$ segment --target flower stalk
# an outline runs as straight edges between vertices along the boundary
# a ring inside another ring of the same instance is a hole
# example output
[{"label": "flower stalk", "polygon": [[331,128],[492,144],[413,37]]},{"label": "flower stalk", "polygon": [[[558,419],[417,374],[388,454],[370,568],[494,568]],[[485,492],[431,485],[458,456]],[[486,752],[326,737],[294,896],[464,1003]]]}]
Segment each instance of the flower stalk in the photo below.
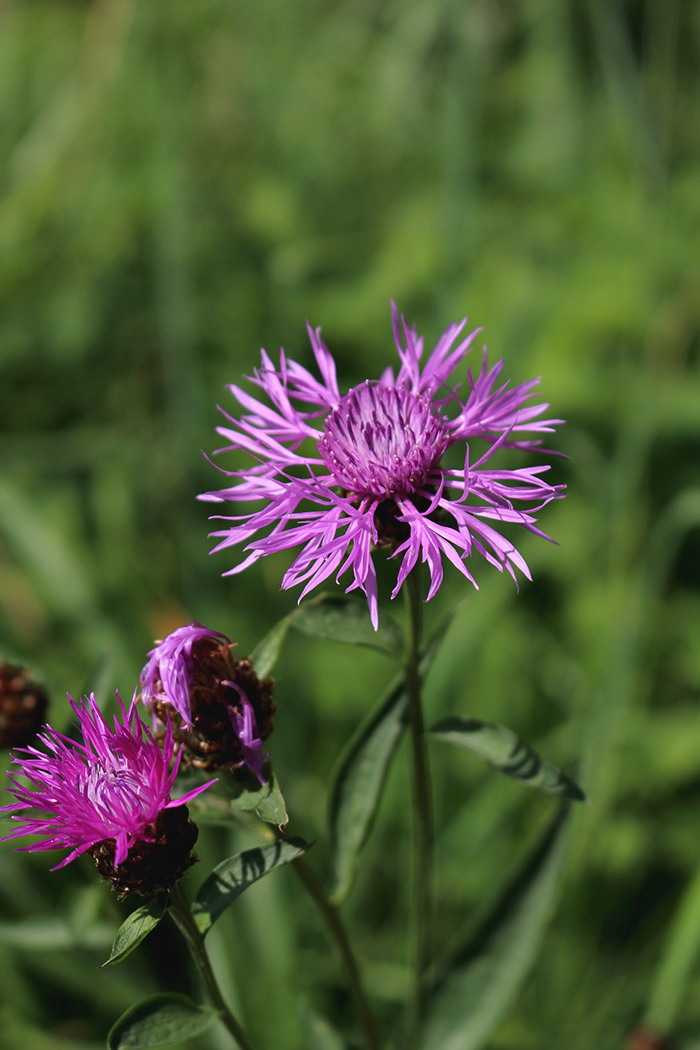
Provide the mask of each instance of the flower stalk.
[{"label": "flower stalk", "polygon": [[183,937],[199,974],[205,985],[213,1006],[219,1011],[220,1019],[233,1037],[241,1050],[253,1050],[252,1046],[239,1023],[224,1000],[213,972],[203,940],[180,882],[177,882],[171,890],[168,911]]},{"label": "flower stalk", "polygon": [[291,863],[297,875],[319,908],[328,929],[341,954],[345,968],[349,986],[357,1017],[363,1032],[368,1050],[379,1050],[382,1045],[377,1023],[365,993],[357,961],[354,954],[339,910],[328,898],[321,884],[303,858],[299,857]]},{"label": "flower stalk", "polygon": [[420,590],[420,563],[411,570],[404,586],[408,623],[408,632],[405,677],[412,747],[413,856],[413,986],[408,1018],[408,1045],[414,1047],[423,1018],[425,990],[424,977],[430,961],[431,951],[430,934],[433,908],[432,899],[432,873],[434,837],[430,775],[422,707],[419,662],[422,622],[422,612]]}]

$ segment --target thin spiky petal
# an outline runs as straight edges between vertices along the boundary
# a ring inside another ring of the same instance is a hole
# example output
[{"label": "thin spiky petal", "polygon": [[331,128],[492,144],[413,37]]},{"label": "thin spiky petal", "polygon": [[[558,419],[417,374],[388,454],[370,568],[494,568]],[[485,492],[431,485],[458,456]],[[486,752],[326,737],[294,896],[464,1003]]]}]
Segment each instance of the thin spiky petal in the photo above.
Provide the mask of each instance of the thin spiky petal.
[{"label": "thin spiky petal", "polygon": [[[277,371],[265,351],[253,381],[269,396],[271,409],[232,385],[231,391],[248,413],[239,419],[225,414],[229,425],[219,430],[231,443],[219,452],[241,448],[254,460],[252,467],[227,473],[237,480],[227,488],[203,494],[200,499],[218,503],[259,503],[258,509],[231,516],[215,515],[228,524],[212,534],[219,540],[213,551],[241,544],[248,553],[229,573],[238,573],[265,555],[297,547],[302,548],[283,577],[282,588],[303,585],[301,598],[331,576],[353,573],[348,589],[363,589],[376,627],[378,614],[376,575],[372,559],[372,547],[383,547],[401,556],[394,597],[411,569],[420,558],[430,570],[429,599],[441,587],[443,556],[476,586],[463,561],[476,552],[501,571],[530,573],[516,548],[483,519],[516,523],[540,536],[533,513],[564,494],[564,486],[549,484],[542,476],[547,466],[494,471],[489,461],[500,448],[535,450],[541,434],[551,432],[561,419],[540,419],[548,404],[529,404],[539,380],[531,380],[514,387],[499,382],[503,361],[489,368],[485,349],[479,373],[468,370],[469,391],[464,402],[449,382],[453,372],[471,348],[479,328],[462,337],[467,320],[449,325],[423,365],[423,338],[404,319],[392,301],[392,327],[399,359],[398,372],[386,367],[379,381],[364,381],[342,397],[338,389],[335,365],[318,329],[307,328],[321,378],[281,354]],[[464,468],[443,468],[442,457],[449,447],[465,442]],[[470,458],[467,441],[486,441],[486,452]],[[518,440],[521,433],[534,435],[534,440]]]}]

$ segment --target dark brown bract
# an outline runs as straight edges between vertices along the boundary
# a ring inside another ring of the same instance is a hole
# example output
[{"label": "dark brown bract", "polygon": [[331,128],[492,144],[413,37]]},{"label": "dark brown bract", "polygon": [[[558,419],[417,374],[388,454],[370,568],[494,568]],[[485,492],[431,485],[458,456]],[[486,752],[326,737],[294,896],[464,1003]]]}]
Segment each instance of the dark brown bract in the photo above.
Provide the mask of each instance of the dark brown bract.
[{"label": "dark brown bract", "polygon": [[149,896],[164,890],[169,890],[199,858],[191,852],[198,838],[198,829],[190,819],[186,805],[161,810],[153,829],[154,841],[139,841],[130,847],[127,858],[118,866],[114,864],[116,843],[114,839],[108,839],[96,844],[91,850],[99,874],[113,885],[122,898],[132,893]]},{"label": "dark brown bract", "polygon": [[[212,771],[222,767],[237,767],[244,761],[242,744],[232,722],[230,712],[242,714],[240,694],[230,683],[234,683],[245,694],[253,709],[260,739],[265,740],[272,731],[276,707],[272,697],[274,683],[272,679],[259,680],[249,659],[237,660],[233,658],[230,645],[218,644],[214,638],[198,641],[192,648],[192,672],[190,686],[190,704],[192,719],[192,728],[188,730],[181,716],[170,703],[157,699],[151,702],[151,708],[163,727],[170,718],[174,739],[184,744],[182,762],[196,769]],[[156,733],[156,740],[164,735],[165,728]]]}]

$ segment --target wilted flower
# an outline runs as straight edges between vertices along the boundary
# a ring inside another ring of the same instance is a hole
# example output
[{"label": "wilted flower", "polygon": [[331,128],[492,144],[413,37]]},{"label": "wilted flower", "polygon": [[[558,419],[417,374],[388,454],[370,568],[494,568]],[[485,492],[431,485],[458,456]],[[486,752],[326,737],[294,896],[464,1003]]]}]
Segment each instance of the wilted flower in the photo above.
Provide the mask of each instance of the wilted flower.
[{"label": "wilted flower", "polygon": [[67,847],[71,851],[52,871],[64,866],[88,850],[94,856],[99,872],[123,894],[137,892],[146,895],[171,887],[197,858],[190,855],[197,838],[197,827],[189,820],[186,804],[210,785],[205,783],[175,801],[170,798],[179,762],[169,728],[160,749],[138,715],[134,701],[126,711],[120,699],[121,725],[115,715],[112,730],[91,695],[82,704],[71,699],[71,705],[78,717],[83,742],[77,742],[47,726],[39,738],[49,753],[30,747],[21,749],[14,758],[21,774],[37,787],[35,791],[20,785],[13,774],[8,774],[14,786],[8,789],[17,800],[0,811],[39,810],[43,815],[15,816],[23,825],[5,839],[11,839],[28,834],[44,836],[40,841],[18,848],[33,851]]},{"label": "wilted flower", "polygon": [[[264,555],[304,544],[282,580],[283,589],[305,582],[300,599],[331,575],[354,571],[348,591],[360,587],[366,594],[374,626],[378,620],[376,575],[371,556],[372,546],[390,548],[401,560],[393,598],[420,556],[430,567],[429,599],[441,586],[443,555],[476,586],[463,560],[475,550],[500,570],[518,568],[529,578],[528,567],[516,548],[487,522],[515,522],[542,537],[533,513],[563,492],[563,486],[550,486],[541,477],[547,465],[498,471],[487,464],[499,447],[533,449],[541,442],[514,440],[521,431],[541,435],[562,420],[538,420],[547,404],[525,405],[539,380],[532,380],[508,390],[507,384],[495,387],[503,361],[488,369],[485,350],[481,371],[475,378],[469,369],[469,393],[464,401],[445,384],[468,350],[478,330],[453,346],[467,320],[449,326],[420,370],[423,342],[392,306],[394,335],[401,363],[397,376],[388,368],[378,381],[365,381],[341,396],[337,385],[335,363],[317,331],[308,331],[322,380],[281,353],[278,371],[264,350],[253,380],[269,396],[272,408],[232,384],[229,389],[247,412],[239,420],[223,413],[231,425],[217,430],[232,443],[218,452],[241,448],[257,462],[244,470],[224,472],[240,479],[234,486],[199,497],[216,503],[263,501],[263,508],[233,517],[217,516],[234,524],[211,535],[222,538],[214,551],[244,542],[251,553],[228,573],[238,573]],[[464,466],[458,469],[440,463],[448,448],[465,441]],[[470,463],[469,439],[484,438],[490,446],[474,464]],[[522,501],[536,504],[525,511],[513,505]]]},{"label": "wilted flower", "polygon": [[48,701],[48,696],[43,686],[32,680],[31,673],[28,669],[4,662],[0,666],[0,749],[7,749],[25,745],[35,738],[42,724]]},{"label": "wilted flower", "polygon": [[273,682],[269,679],[259,682],[249,660],[234,660],[231,652],[232,644],[225,635],[212,631],[198,623],[193,622],[174,631],[149,652],[149,661],[141,673],[142,699],[161,723],[172,722],[176,738],[184,742],[184,761],[195,768],[208,769],[247,766],[264,783],[262,768],[267,755],[263,751],[263,741],[271,733],[275,709],[272,697]]}]

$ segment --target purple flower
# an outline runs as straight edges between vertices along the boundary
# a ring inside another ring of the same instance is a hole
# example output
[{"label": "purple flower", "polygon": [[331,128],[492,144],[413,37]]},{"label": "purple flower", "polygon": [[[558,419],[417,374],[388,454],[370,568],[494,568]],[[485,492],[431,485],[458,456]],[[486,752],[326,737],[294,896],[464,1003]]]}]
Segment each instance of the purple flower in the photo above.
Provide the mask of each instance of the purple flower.
[{"label": "purple flower", "polygon": [[[8,774],[14,786],[7,788],[17,800],[0,811],[41,810],[44,815],[15,816],[23,825],[5,839],[11,839],[28,834],[44,836],[40,841],[20,848],[28,851],[68,848],[70,852],[53,870],[59,869],[89,850],[95,855],[108,853],[115,871],[138,855],[147,854],[152,869],[157,846],[172,870],[158,871],[154,886],[117,886],[127,892],[137,887],[143,893],[172,884],[192,860],[189,855],[194,839],[182,830],[187,823],[186,804],[211,784],[202,785],[173,801],[170,794],[177,774],[180,755],[176,752],[169,727],[161,750],[137,714],[134,700],[126,711],[120,697],[121,725],[115,715],[112,730],[97,706],[93,695],[81,703],[69,699],[78,718],[83,742],[77,742],[47,726],[39,738],[49,753],[30,747],[19,750],[14,759],[21,773],[36,789],[25,788],[15,779],[18,774]],[[178,856],[173,868],[172,827],[184,845],[184,856]],[[182,806],[181,820],[167,820],[167,813]]]},{"label": "purple flower", "polygon": [[271,731],[275,708],[271,698],[272,680],[259,681],[249,661],[232,659],[232,643],[225,635],[212,631],[201,624],[193,622],[174,631],[149,652],[149,660],[141,673],[142,701],[151,707],[155,717],[164,724],[172,719],[175,734],[184,741],[184,761],[197,768],[208,769],[246,765],[264,783],[262,769],[267,756],[263,749],[263,740]]},{"label": "purple flower", "polygon": [[230,641],[225,635],[215,632],[196,622],[192,622],[188,625],[176,629],[148,653],[149,661],[143,669],[140,678],[143,702],[150,705],[154,700],[168,701],[179,715],[187,729],[192,727],[190,692],[195,666],[193,648],[198,641],[219,639],[230,646]]},{"label": "purple flower", "polygon": [[[423,339],[400,318],[392,302],[394,336],[401,364],[396,377],[389,367],[378,381],[366,381],[340,396],[334,361],[317,331],[308,331],[322,380],[281,353],[279,371],[263,349],[261,368],[252,379],[268,395],[272,408],[232,384],[229,388],[246,412],[239,420],[223,412],[230,425],[217,431],[232,443],[217,451],[244,450],[255,462],[244,470],[225,472],[239,480],[231,487],[199,497],[216,503],[262,501],[261,509],[234,516],[216,515],[232,525],[211,535],[222,538],[213,552],[244,542],[249,555],[227,574],[240,572],[266,554],[304,545],[283,578],[282,588],[305,583],[300,599],[330,576],[354,572],[348,591],[360,587],[367,596],[373,624],[378,624],[377,585],[371,554],[373,546],[393,549],[392,557],[402,556],[393,598],[418,560],[428,563],[430,574],[429,600],[437,592],[443,577],[443,555],[476,586],[463,561],[475,550],[500,570],[507,569],[515,580],[515,567],[531,578],[523,556],[489,522],[514,522],[539,535],[534,514],[552,499],[562,496],[564,486],[551,486],[542,477],[548,465],[496,470],[488,463],[498,448],[534,449],[541,441],[516,439],[523,431],[535,436],[552,430],[561,419],[539,419],[547,404],[526,405],[539,379],[508,389],[508,384],[496,385],[504,362],[488,368],[485,348],[482,367],[476,377],[468,370],[469,390],[465,399],[447,385],[450,376],[469,349],[478,329],[454,346],[467,320],[449,326],[421,369]],[[464,441],[464,467],[442,466],[445,451]],[[481,457],[471,464],[469,442],[474,437],[489,443]],[[514,505],[522,502],[534,504],[524,511]]]}]

